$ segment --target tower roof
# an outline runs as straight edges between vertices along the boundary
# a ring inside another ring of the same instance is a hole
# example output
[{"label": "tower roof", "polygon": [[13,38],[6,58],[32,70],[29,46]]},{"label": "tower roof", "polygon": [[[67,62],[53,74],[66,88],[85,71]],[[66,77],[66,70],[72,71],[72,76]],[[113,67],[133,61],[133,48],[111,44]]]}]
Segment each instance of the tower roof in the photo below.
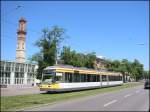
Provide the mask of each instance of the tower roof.
[{"label": "tower roof", "polygon": [[20,22],[26,22],[26,21],[22,16],[19,21]]}]

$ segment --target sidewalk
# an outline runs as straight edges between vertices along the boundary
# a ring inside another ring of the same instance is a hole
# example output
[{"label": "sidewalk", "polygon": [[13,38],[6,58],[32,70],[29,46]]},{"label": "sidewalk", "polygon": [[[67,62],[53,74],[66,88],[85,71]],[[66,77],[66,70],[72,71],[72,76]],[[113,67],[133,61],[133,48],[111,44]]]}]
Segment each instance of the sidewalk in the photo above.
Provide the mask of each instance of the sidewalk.
[{"label": "sidewalk", "polygon": [[21,95],[34,94],[38,94],[43,92],[40,92],[39,88],[37,86],[25,85],[19,85],[15,86],[17,85],[11,85],[13,86],[9,86],[6,88],[1,88],[1,96],[12,96]]}]

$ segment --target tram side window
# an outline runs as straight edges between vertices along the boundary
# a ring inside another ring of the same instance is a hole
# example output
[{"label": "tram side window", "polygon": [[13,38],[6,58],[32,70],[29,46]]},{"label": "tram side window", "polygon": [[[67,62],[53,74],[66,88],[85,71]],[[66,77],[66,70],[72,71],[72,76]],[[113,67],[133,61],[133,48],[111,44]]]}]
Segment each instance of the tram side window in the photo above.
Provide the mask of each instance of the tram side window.
[{"label": "tram side window", "polygon": [[87,82],[87,75],[85,74],[83,74],[84,78],[84,82]]},{"label": "tram side window", "polygon": [[109,81],[113,81],[113,76],[108,76],[109,80]]},{"label": "tram side window", "polygon": [[86,78],[86,74],[74,74],[75,78],[75,82],[86,82],[87,81]]},{"label": "tram side window", "polygon": [[119,75],[118,77],[118,81],[120,81],[121,80]]},{"label": "tram side window", "polygon": [[96,82],[96,75],[94,73],[93,78],[93,82]]},{"label": "tram side window", "polygon": [[108,76],[108,80],[111,81],[112,80],[111,76]]},{"label": "tram side window", "polygon": [[68,73],[68,78],[69,82],[73,82],[73,80],[72,75],[73,77],[72,73]]},{"label": "tram side window", "polygon": [[74,82],[80,82],[80,74],[74,74]]},{"label": "tram side window", "polygon": [[107,76],[106,75],[102,75],[102,81],[107,81]]},{"label": "tram side window", "polygon": [[115,82],[116,81],[119,81],[119,76],[115,76],[116,78]]},{"label": "tram side window", "polygon": [[73,74],[71,73],[65,73],[65,82],[73,82]]},{"label": "tram side window", "polygon": [[65,73],[65,82],[69,82],[68,79],[68,75],[69,74]]},{"label": "tram side window", "polygon": [[121,81],[122,80],[122,76],[119,76],[119,80]]},{"label": "tram side window", "polygon": [[96,81],[99,82],[100,82],[100,75],[96,75]]},{"label": "tram side window", "polygon": [[118,81],[118,76],[114,76],[114,81]]},{"label": "tram side window", "polygon": [[90,82],[93,82],[93,75],[89,74],[90,76]]},{"label": "tram side window", "polygon": [[87,82],[91,82],[91,75],[89,74],[87,74]]},{"label": "tram side window", "polygon": [[96,82],[100,82],[100,76],[98,75],[96,75]]},{"label": "tram side window", "polygon": [[94,75],[90,74],[90,79],[91,77],[90,82],[93,82],[93,76]]},{"label": "tram side window", "polygon": [[74,74],[74,82],[77,82],[77,74]]},{"label": "tram side window", "polygon": [[62,82],[65,82],[65,73],[63,73],[62,78]]},{"label": "tram side window", "polygon": [[81,80],[81,82],[85,82],[85,77],[84,79],[85,75],[83,74],[81,74],[81,78],[80,76]]},{"label": "tram side window", "polygon": [[117,81],[118,79],[118,77],[116,76],[109,76],[109,81]]},{"label": "tram side window", "polygon": [[121,81],[122,80],[122,76],[112,76],[114,77],[113,81]]},{"label": "tram side window", "polygon": [[114,76],[115,78],[114,77],[115,80],[113,81],[118,81],[119,79],[119,77],[118,76]]},{"label": "tram side window", "polygon": [[82,82],[80,81],[81,79],[81,74],[77,74],[77,82]]},{"label": "tram side window", "polygon": [[114,76],[116,77],[115,80],[115,81],[119,81],[120,80],[120,76]]},{"label": "tram side window", "polygon": [[122,80],[120,75],[119,77],[118,75],[118,81],[121,81]]},{"label": "tram side window", "polygon": [[121,77],[119,76],[109,76],[109,81],[117,81],[121,80]]}]

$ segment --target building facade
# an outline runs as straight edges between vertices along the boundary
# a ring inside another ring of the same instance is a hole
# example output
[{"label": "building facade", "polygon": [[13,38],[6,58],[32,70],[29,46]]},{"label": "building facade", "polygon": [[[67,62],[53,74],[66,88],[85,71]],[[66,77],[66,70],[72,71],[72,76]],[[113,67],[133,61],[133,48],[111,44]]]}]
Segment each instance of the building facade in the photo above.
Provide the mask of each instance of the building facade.
[{"label": "building facade", "polygon": [[25,47],[26,41],[25,43],[26,37],[26,20],[22,18],[19,21],[19,29],[17,31],[17,40],[16,57],[16,61],[9,61],[1,60],[0,63],[0,84],[3,85],[12,85],[29,84],[33,84],[35,82],[36,78],[35,77],[36,73],[36,69],[39,67],[37,65],[32,63],[26,62],[25,61]]},{"label": "building facade", "polygon": [[94,62],[94,69],[100,70],[104,69],[107,70],[105,66],[106,66],[105,61],[105,60],[100,58],[96,58],[96,60]]},{"label": "building facade", "polygon": [[33,84],[35,79],[36,74],[36,70],[38,66],[36,64],[28,63],[20,63],[12,61],[0,61],[0,84],[14,85],[19,84]]}]

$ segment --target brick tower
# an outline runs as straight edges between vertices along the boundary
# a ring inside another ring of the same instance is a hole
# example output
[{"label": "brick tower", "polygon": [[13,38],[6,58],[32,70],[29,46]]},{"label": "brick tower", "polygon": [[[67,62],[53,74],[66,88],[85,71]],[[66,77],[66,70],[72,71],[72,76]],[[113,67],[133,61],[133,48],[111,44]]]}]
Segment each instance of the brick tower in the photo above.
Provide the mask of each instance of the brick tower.
[{"label": "brick tower", "polygon": [[26,38],[25,40],[26,32],[26,28],[25,30],[26,26],[26,20],[23,18],[22,17],[19,21],[19,29],[17,30],[17,34],[18,38],[17,36],[17,41],[16,56],[16,61],[21,63],[25,62],[25,42]]}]

